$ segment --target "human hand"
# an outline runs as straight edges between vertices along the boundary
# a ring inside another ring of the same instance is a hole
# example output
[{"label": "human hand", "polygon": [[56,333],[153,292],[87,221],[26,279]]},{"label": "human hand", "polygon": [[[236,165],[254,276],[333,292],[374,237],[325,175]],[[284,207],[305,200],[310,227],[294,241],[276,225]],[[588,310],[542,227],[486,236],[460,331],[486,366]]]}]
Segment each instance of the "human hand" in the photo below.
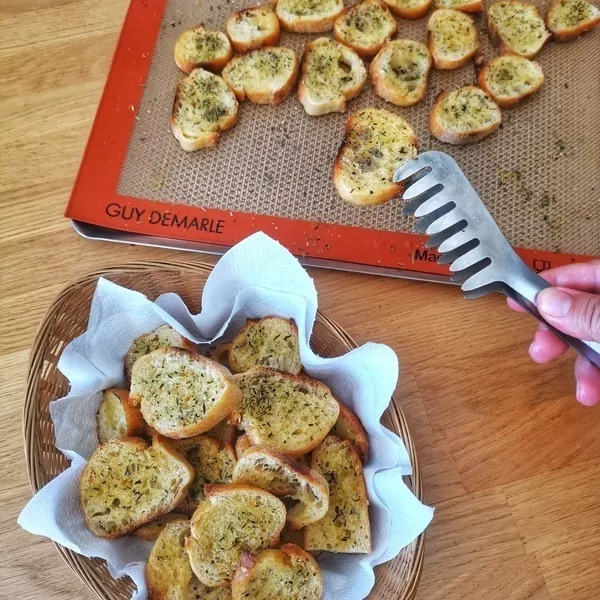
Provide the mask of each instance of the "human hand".
[{"label": "human hand", "polygon": [[[574,337],[588,341],[600,342],[600,259],[585,263],[576,263],[543,272],[539,275],[554,286],[543,290],[538,294],[536,301],[538,310],[548,322],[559,330]],[[582,405],[591,406],[600,402],[600,371],[580,355],[575,362],[576,394],[577,399]],[[552,333],[546,326],[540,324],[529,348],[530,357],[537,363],[547,363],[565,353],[569,346]],[[522,312],[522,308],[509,299],[509,306],[515,310]]]}]

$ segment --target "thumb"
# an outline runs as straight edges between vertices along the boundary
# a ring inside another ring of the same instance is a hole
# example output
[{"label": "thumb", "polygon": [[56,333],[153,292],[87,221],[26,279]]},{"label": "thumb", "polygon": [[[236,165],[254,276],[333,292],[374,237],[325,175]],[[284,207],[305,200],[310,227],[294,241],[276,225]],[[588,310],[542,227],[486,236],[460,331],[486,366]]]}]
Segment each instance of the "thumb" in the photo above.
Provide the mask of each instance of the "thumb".
[{"label": "thumb", "polygon": [[536,299],[537,308],[547,321],[561,331],[574,337],[588,341],[600,341],[600,295],[587,293],[560,287],[551,287],[540,291]]}]

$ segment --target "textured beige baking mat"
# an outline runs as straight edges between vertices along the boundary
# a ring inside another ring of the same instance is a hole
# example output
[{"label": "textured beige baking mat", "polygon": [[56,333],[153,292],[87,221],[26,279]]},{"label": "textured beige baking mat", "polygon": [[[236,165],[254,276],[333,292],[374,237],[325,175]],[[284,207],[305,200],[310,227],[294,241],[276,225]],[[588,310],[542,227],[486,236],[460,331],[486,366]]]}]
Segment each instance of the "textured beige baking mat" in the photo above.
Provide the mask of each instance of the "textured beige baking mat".
[{"label": "textured beige baking mat", "polygon": [[[441,144],[428,133],[428,114],[438,92],[474,82],[476,74],[473,62],[455,71],[431,71],[427,96],[418,106],[397,108],[374,95],[369,82],[359,97],[349,103],[347,113],[308,117],[294,94],[278,106],[261,106],[244,103],[240,106],[239,123],[221,137],[217,148],[186,154],[171,135],[169,123],[175,87],[182,74],[174,64],[173,49],[177,36],[185,29],[199,23],[223,31],[229,13],[252,5],[252,0],[170,0],[167,5],[137,119],[118,187],[118,193],[135,197],[230,210],[392,231],[410,232],[412,224],[395,201],[375,207],[354,207],[338,198],[331,182],[331,167],[344,134],[344,124],[351,112],[366,106],[384,107],[404,117],[415,129],[421,150],[436,149],[449,152],[461,166],[514,246],[577,254],[600,255],[600,28],[570,43],[548,43],[537,58],[547,78],[541,90],[530,101],[514,109],[504,111],[501,129],[484,141],[463,148]],[[400,20],[397,37],[425,41],[427,17],[416,21]],[[300,58],[307,41],[319,36],[283,33],[280,44],[294,49]],[[475,16],[484,57],[495,55],[485,29],[485,16]],[[540,10],[545,14],[547,2],[539,2]]]}]

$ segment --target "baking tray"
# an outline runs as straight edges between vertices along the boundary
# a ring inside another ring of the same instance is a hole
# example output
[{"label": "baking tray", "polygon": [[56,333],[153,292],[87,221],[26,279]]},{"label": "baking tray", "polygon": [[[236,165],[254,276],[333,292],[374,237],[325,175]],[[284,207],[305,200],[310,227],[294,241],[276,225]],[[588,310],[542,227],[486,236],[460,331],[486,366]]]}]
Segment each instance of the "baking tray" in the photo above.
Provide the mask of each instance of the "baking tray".
[{"label": "baking tray", "polygon": [[[223,134],[216,149],[185,153],[170,133],[169,121],[175,87],[182,75],[173,62],[173,46],[180,31],[202,22],[209,28],[223,29],[228,14],[252,4],[238,0],[133,0],[130,4],[105,89],[67,212],[78,232],[90,238],[221,253],[254,231],[262,230],[279,240],[306,264],[393,275],[446,280],[448,267],[437,265],[437,254],[424,248],[424,238],[411,233],[412,219],[402,215],[398,201],[371,207],[350,206],[337,196],[331,182],[331,167],[344,133],[344,124],[350,113],[366,106],[384,107],[403,116],[415,129],[421,150],[436,149],[447,151],[459,162],[509,239],[529,265],[538,270],[600,255],[600,68],[600,31],[594,31],[569,44],[548,43],[538,57],[547,80],[538,94],[522,106],[503,112],[502,129],[478,144],[456,147],[441,144],[428,133],[428,114],[438,92],[474,82],[476,74],[473,62],[456,71],[432,71],[426,98],[417,107],[397,108],[375,96],[368,82],[360,97],[349,103],[347,114],[308,117],[294,95],[275,107],[241,103],[237,127]],[[398,36],[425,41],[427,17],[416,21],[399,20]],[[283,33],[281,43],[301,55],[305,44],[318,35]],[[483,14],[476,18],[484,58],[495,55],[487,36]],[[542,1],[539,8],[544,14],[548,3]]]}]

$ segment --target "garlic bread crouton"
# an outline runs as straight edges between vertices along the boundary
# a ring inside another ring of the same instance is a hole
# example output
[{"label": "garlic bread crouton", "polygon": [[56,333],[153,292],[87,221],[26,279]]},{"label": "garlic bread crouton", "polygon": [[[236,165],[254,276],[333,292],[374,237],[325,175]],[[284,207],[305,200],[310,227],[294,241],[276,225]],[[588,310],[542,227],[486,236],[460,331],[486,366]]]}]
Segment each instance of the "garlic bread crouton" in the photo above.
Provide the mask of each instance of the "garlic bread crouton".
[{"label": "garlic bread crouton", "polygon": [[405,19],[418,19],[424,16],[427,12],[431,4],[432,0],[384,0],[387,5],[394,14]]},{"label": "garlic bread crouton", "polygon": [[235,451],[231,445],[222,446],[215,440],[205,435],[199,435],[191,438],[172,442],[174,447],[194,468],[195,476],[189,487],[185,501],[177,509],[189,514],[193,513],[199,504],[204,498],[204,486],[208,484],[222,484],[231,483],[234,467],[236,463]]},{"label": "garlic bread crouton", "polygon": [[166,526],[174,521],[181,520],[185,521],[187,525],[189,517],[185,513],[171,512],[160,516],[136,530],[132,533],[137,537],[146,541],[155,541],[159,536]]},{"label": "garlic bread crouton", "polygon": [[492,5],[488,10],[488,30],[491,38],[500,51],[519,55],[530,59],[539,52],[551,34],[547,31],[543,20],[534,4],[518,0],[502,0]]},{"label": "garlic bread crouton", "polygon": [[277,0],[275,11],[282,27],[287,31],[301,33],[316,33],[325,32],[331,30],[337,17],[343,12],[344,6],[343,0]]},{"label": "garlic bread crouton", "polygon": [[448,8],[467,13],[479,13],[483,11],[483,0],[435,0],[434,5],[436,9],[441,8]]},{"label": "garlic bread crouton", "polygon": [[368,502],[361,462],[357,452],[349,441],[329,435],[322,444],[312,454],[311,468],[321,473],[328,483],[330,494],[329,508],[325,517],[318,522],[305,528],[304,547],[307,551],[325,551],[345,553],[369,553],[371,549],[371,536],[368,509]]},{"label": "garlic bread crouton", "polygon": [[235,445],[235,449],[237,460],[239,461],[244,453],[250,448],[253,447],[252,443],[249,436],[247,434],[243,434],[236,439]]},{"label": "garlic bread crouton", "polygon": [[585,0],[554,0],[550,6],[547,16],[547,25],[554,39],[561,42],[573,40],[583,33],[590,30],[600,23],[600,9]]},{"label": "garlic bread crouton", "polygon": [[178,84],[171,119],[171,125],[172,133],[179,142],[183,150],[190,152],[207,147],[214,147],[217,143],[221,133],[231,128],[237,123],[238,103],[234,93],[225,81],[220,77],[201,68],[195,70]]},{"label": "garlic bread crouton", "polygon": [[125,357],[124,364],[125,372],[128,382],[131,378],[131,371],[136,360],[142,356],[160,348],[174,347],[178,348],[182,348],[193,352],[197,351],[196,345],[178,332],[169,325],[163,325],[151,332],[140,336],[134,340]]},{"label": "garlic bread crouton", "polygon": [[229,40],[225,34],[219,31],[208,31],[203,25],[199,25],[183,32],[176,41],[174,52],[175,62],[182,71],[189,74],[196,68],[203,68],[218,72],[225,66],[232,56],[232,48]]},{"label": "garlic bread crouton", "polygon": [[430,53],[426,45],[412,40],[397,39],[389,41],[382,48],[370,65],[370,75],[375,93],[385,100],[398,106],[411,106],[419,102],[424,98],[427,88],[427,81],[432,62]]},{"label": "garlic bread crouton", "polygon": [[285,319],[280,317],[271,316],[258,319],[246,319],[244,327],[233,340],[229,347],[229,363],[233,372],[237,373],[245,371],[255,366],[265,366],[274,368],[294,374],[298,374],[302,367],[299,348],[298,331],[294,319]]},{"label": "garlic bread crouton", "polygon": [[360,57],[367,58],[374,56],[381,48],[385,41],[395,34],[397,30],[397,21],[384,3],[377,0],[365,0],[350,7],[334,22],[334,39],[352,48]]},{"label": "garlic bread crouton", "polygon": [[161,515],[169,512],[183,500],[194,477],[193,467],[163,438],[155,436],[151,447],[141,438],[127,438],[111,441],[99,447],[90,458],[82,473],[79,483],[80,498],[86,523],[95,535],[105,538],[114,539],[128,534]]},{"label": "garlic bread crouton", "polygon": [[430,17],[427,25],[428,37],[428,46],[432,56],[435,68],[443,70],[455,69],[464,65],[474,56],[479,47],[478,35],[473,18],[462,12],[451,9],[436,9]]},{"label": "garlic bread crouton", "polygon": [[326,385],[305,375],[293,375],[265,367],[255,367],[235,377],[236,382],[242,391],[238,419],[240,426],[248,435],[253,445],[262,445],[291,456],[299,456],[308,452],[320,444],[336,422],[339,412],[339,404]]},{"label": "garlic bread crouton", "polygon": [[501,112],[496,103],[480,88],[473,86],[468,86],[449,92],[442,92],[437,98],[430,115],[430,130],[433,136],[445,143],[459,145],[476,142],[493,133],[499,126],[501,122]]},{"label": "garlic bread crouton", "polygon": [[243,483],[264,489],[276,496],[289,498],[294,501],[287,513],[287,520],[293,529],[299,529],[309,524],[319,521],[327,512],[329,501],[329,492],[327,483],[321,474],[306,467],[286,455],[259,446],[250,448],[244,452],[233,471],[233,483]]},{"label": "garlic bread crouton", "polygon": [[306,46],[302,62],[302,73],[298,89],[298,97],[306,112],[313,117],[334,112],[344,112],[346,108],[346,102],[360,94],[366,80],[366,70],[362,61],[355,52],[346,46],[332,39],[322,37],[313,41]]},{"label": "garlic bread crouton", "polygon": [[353,204],[368,205],[384,203],[402,192],[402,185],[392,182],[393,174],[404,161],[415,157],[417,153],[417,142],[413,129],[402,117],[383,109],[365,108],[354,113],[347,121],[345,138],[341,146],[333,166],[333,182],[337,191],[341,198]]},{"label": "garlic bread crouton", "polygon": [[270,47],[253,50],[240,56],[234,57],[223,70],[222,76],[232,89],[240,102],[246,100],[258,104],[278,104],[290,95],[298,78],[299,68],[298,60],[292,49],[281,47]]},{"label": "garlic bread crouton", "polygon": [[100,445],[111,440],[127,437],[144,436],[146,429],[146,425],[139,409],[129,399],[129,394],[127,390],[121,390],[112,388],[103,391],[103,398],[98,410],[97,417],[97,432]]},{"label": "garlic bread crouton", "polygon": [[493,59],[482,68],[478,76],[478,85],[502,108],[512,108],[539,89],[544,81],[544,75],[539,64],[521,56],[507,54],[499,56]]},{"label": "garlic bread crouton", "polygon": [[201,582],[210,587],[214,587],[228,585],[238,565],[243,551],[254,553],[276,545],[285,523],[286,511],[284,504],[276,497],[263,490],[245,485],[232,484],[221,486],[206,486],[204,499],[193,515],[190,527],[190,535],[186,540],[186,549],[193,572]]},{"label": "garlic bread crouton", "polygon": [[237,406],[241,393],[227,369],[205,357],[181,349],[167,348],[156,350],[138,359],[133,367],[131,383],[130,398],[136,405],[140,405],[142,414],[148,424],[162,434],[175,439],[191,437],[210,430],[229,415]]},{"label": "garlic bread crouton", "polygon": [[273,549],[265,550],[255,556],[248,553],[243,553],[240,564],[232,579],[232,600],[238,600],[321,600],[323,593],[323,584],[320,570],[314,558],[295,544],[285,544],[279,549]]},{"label": "garlic bread crouton", "polygon": [[340,402],[340,411],[337,422],[332,429],[331,433],[339,438],[349,440],[357,451],[363,464],[368,460],[370,447],[367,434],[358,416],[347,406]]},{"label": "garlic bread crouton", "polygon": [[233,13],[228,19],[226,25],[226,30],[234,50],[240,53],[267,46],[275,46],[279,42],[280,36],[280,25],[276,15],[270,7],[266,6],[258,6]]},{"label": "garlic bread crouton", "polygon": [[218,442],[223,446],[235,443],[237,436],[237,428],[226,419],[225,419],[209,430],[204,433]]}]

